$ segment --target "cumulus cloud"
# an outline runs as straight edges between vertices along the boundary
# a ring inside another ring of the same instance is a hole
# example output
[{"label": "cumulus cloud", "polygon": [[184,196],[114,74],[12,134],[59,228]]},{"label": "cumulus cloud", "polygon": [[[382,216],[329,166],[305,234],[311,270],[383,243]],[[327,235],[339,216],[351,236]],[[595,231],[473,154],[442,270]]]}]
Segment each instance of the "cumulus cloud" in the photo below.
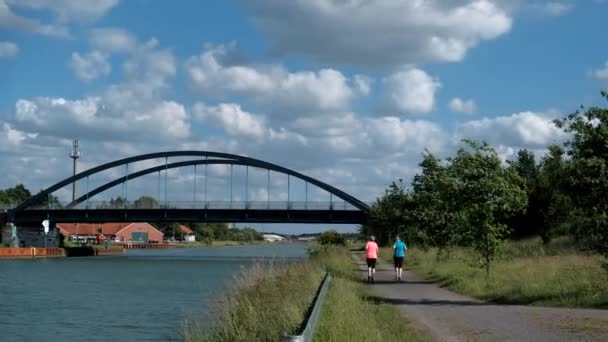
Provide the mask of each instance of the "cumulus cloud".
[{"label": "cumulus cloud", "polygon": [[539,113],[527,111],[506,116],[503,116],[470,121],[462,124],[458,127],[456,135],[460,138],[468,137],[481,140],[485,140],[496,146],[502,145],[517,149],[523,148],[534,149],[543,149],[550,144],[563,142],[566,137],[565,133],[554,125],[552,120],[558,117],[556,113]]},{"label": "cumulus cloud", "polygon": [[18,51],[18,46],[14,43],[7,41],[0,41],[0,59],[9,59],[13,58],[17,55]]},{"label": "cumulus cloud", "polygon": [[430,62],[454,62],[462,60],[468,51],[483,41],[495,39],[510,31],[512,23],[511,12],[516,1],[474,0],[445,1],[441,0],[413,1],[401,1],[397,0],[379,1],[356,0],[350,1],[320,0],[298,0],[286,2],[281,0],[261,0],[257,1],[241,1],[258,28],[268,35],[276,54],[294,53],[313,57],[321,62],[378,66]]},{"label": "cumulus cloud", "polygon": [[434,79],[422,70],[415,68],[409,68],[397,72],[383,79],[385,94],[385,105],[391,111],[395,111],[399,113],[427,113],[433,110],[436,91],[442,86],[438,80]]},{"label": "cumulus cloud", "polygon": [[135,37],[129,32],[123,29],[117,28],[100,28],[91,30],[89,35],[89,39],[94,49],[109,53],[130,51],[136,48],[137,41]]},{"label": "cumulus cloud", "polygon": [[227,97],[234,95],[246,96],[249,100],[273,110],[274,114],[281,116],[292,116],[299,113],[316,114],[347,109],[356,93],[364,95],[369,94],[370,80],[361,75],[356,76],[354,80],[349,79],[340,72],[333,69],[322,69],[318,71],[308,71],[290,72],[277,65],[269,65],[255,66],[229,63],[232,55],[236,53],[236,46],[232,44],[206,48],[200,56],[191,57],[185,64],[188,77],[193,90],[204,97],[214,98],[218,96]]},{"label": "cumulus cloud", "polygon": [[64,38],[69,37],[69,31],[65,26],[52,24],[42,24],[39,20],[23,17],[15,14],[8,5],[5,0],[0,0],[0,28],[22,31],[40,34],[48,36]]},{"label": "cumulus cloud", "polygon": [[33,133],[27,133],[13,128],[10,124],[6,122],[2,124],[2,128],[0,131],[0,142],[3,142],[0,145],[8,145],[17,146],[27,139],[31,139],[36,138],[37,134]]},{"label": "cumulus cloud", "polygon": [[450,109],[451,110],[455,112],[467,114],[473,114],[476,109],[476,105],[473,99],[465,100],[460,99],[462,98],[457,97],[452,99],[451,99],[448,105]]},{"label": "cumulus cloud", "polygon": [[608,62],[607,60],[604,67],[593,71],[592,74],[593,77],[599,80],[608,80]]},{"label": "cumulus cloud", "polygon": [[243,110],[240,105],[231,103],[223,103],[216,106],[208,106],[203,103],[197,103],[194,107],[193,112],[199,120],[210,121],[219,125],[229,134],[236,135],[250,136],[256,138],[262,138],[266,132],[266,128],[263,121],[263,118]]},{"label": "cumulus cloud", "polygon": [[[176,72],[176,61],[170,50],[158,48],[158,41],[152,39],[146,43],[138,46],[125,62],[124,67],[125,81],[107,86],[97,94],[80,99],[68,99],[57,97],[39,97],[31,99],[21,99],[16,102],[14,117],[17,127],[30,130],[35,130],[50,136],[62,138],[84,135],[103,141],[144,140],[149,138],[149,132],[154,132],[154,136],[166,141],[185,139],[190,136],[189,115],[184,106],[177,102],[164,99],[162,95]],[[96,51],[84,56],[74,53],[72,66],[79,77],[85,81],[109,73],[109,67],[102,53]]]},{"label": "cumulus cloud", "polygon": [[86,134],[102,139],[126,140],[146,137],[146,130],[154,131],[156,135],[165,138],[186,138],[189,134],[189,125],[186,121],[188,117],[183,105],[170,101],[161,101],[139,110],[132,109],[125,112],[119,112],[109,111],[110,107],[102,97],[91,97],[79,100],[69,100],[61,98],[40,97],[29,100],[19,99],[16,105],[15,112],[16,122],[29,128],[55,137],[67,137]]},{"label": "cumulus cloud", "polygon": [[111,67],[107,60],[107,55],[104,54],[98,51],[94,51],[82,56],[78,53],[74,52],[71,59],[70,65],[77,78],[87,82],[103,76],[107,76],[111,72]]}]

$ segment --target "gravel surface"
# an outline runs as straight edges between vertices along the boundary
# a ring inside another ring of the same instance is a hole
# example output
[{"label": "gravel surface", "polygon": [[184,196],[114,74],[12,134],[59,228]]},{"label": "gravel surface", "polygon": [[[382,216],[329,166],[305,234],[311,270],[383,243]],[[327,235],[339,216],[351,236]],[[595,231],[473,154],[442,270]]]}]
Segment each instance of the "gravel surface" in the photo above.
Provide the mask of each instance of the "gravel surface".
[{"label": "gravel surface", "polygon": [[[500,305],[477,300],[451,292],[419,277],[408,271],[404,271],[402,282],[396,282],[393,267],[385,262],[378,262],[375,284],[369,284],[375,289],[375,296],[369,299],[395,305],[413,324],[416,328],[436,341],[608,341],[608,310],[556,308],[514,305]],[[354,258],[362,273],[365,282],[367,278],[367,269],[362,252],[354,252]]]}]

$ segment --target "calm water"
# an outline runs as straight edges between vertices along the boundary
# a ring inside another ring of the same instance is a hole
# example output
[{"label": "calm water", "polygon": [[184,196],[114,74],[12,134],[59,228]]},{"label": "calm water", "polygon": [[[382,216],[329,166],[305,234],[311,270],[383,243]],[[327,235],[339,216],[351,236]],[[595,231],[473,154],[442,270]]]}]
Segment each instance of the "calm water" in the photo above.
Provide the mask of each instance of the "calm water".
[{"label": "calm water", "polygon": [[306,255],[306,244],[274,244],[272,245],[244,246],[200,249],[146,250],[129,250],[126,256],[29,260],[0,260],[0,341],[165,341],[179,338],[183,320],[189,317],[209,321],[208,300],[219,295],[227,286],[231,286],[233,274],[243,267],[248,267],[255,259],[276,258],[300,258]]}]

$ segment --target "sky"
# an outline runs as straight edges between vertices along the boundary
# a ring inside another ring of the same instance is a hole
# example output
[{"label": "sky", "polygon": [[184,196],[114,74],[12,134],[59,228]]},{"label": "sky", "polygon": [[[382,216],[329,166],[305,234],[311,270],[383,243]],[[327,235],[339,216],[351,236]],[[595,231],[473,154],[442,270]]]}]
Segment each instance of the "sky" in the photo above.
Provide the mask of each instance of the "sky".
[{"label": "sky", "polygon": [[[554,1],[533,0],[235,0],[231,1],[105,0],[0,0],[0,189],[22,183],[37,192],[71,175],[72,165],[69,156],[73,138],[80,141],[79,171],[116,159],[145,153],[173,150],[205,150],[239,154],[271,162],[317,178],[367,202],[375,200],[391,182],[401,178],[410,183],[425,149],[445,158],[456,151],[465,137],[491,142],[505,161],[525,147],[541,157],[549,144],[563,142],[567,137],[550,122],[583,106],[605,105],[599,91],[608,89],[608,47],[605,43],[607,0]],[[264,172],[254,172],[246,197],[252,200],[286,200],[286,177],[274,174],[269,195]],[[172,201],[200,198],[200,178],[189,169],[172,171],[168,175]],[[226,199],[228,168],[212,167],[209,171],[209,198]],[[129,184],[129,196],[155,195],[158,181],[152,176]],[[99,185],[126,172],[122,168],[99,175],[89,186]],[[302,199],[303,184],[293,183],[289,199]],[[124,188],[117,188],[99,196],[103,199],[124,194]],[[311,192],[312,200],[328,200],[322,191]],[[69,187],[56,194],[67,201],[71,194]],[[305,232],[318,230],[319,226],[296,228]],[[245,196],[241,186],[234,197],[242,200]],[[242,184],[243,169],[235,170]],[[150,167],[148,162],[131,169]]]}]

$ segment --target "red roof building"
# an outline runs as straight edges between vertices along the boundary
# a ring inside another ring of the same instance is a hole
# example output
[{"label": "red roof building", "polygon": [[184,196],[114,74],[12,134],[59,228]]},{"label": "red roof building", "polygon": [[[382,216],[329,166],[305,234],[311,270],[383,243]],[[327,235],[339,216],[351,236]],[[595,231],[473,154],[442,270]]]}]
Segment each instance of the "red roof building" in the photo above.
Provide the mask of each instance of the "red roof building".
[{"label": "red roof building", "polygon": [[61,234],[67,237],[93,238],[97,239],[101,236],[103,236],[117,242],[135,242],[140,243],[159,242],[163,242],[163,233],[148,223],[142,222],[126,223],[83,224],[77,223],[70,224],[62,223],[57,223],[56,226],[59,230]]}]

